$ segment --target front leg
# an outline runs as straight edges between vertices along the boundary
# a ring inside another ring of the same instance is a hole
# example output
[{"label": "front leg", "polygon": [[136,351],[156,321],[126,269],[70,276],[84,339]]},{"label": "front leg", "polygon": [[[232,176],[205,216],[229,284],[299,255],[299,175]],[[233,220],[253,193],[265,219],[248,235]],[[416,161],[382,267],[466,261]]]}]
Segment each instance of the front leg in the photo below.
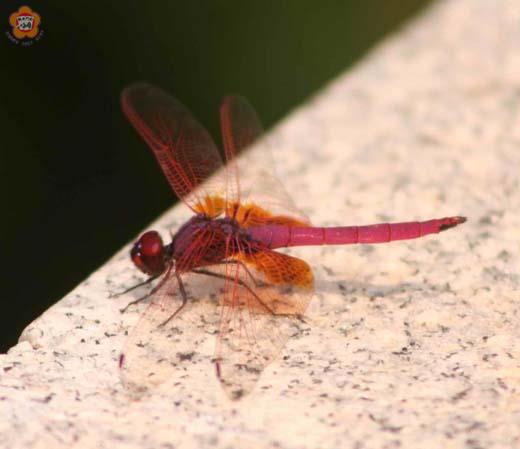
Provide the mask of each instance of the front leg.
[{"label": "front leg", "polygon": [[145,280],[122,291],[117,293],[111,293],[109,294],[109,298],[116,298],[130,292],[131,291],[138,288],[149,284],[160,276],[161,275],[154,275]]},{"label": "front leg", "polygon": [[[164,284],[169,277],[170,272],[174,264],[169,264],[167,269],[163,277],[160,282],[145,295],[130,302],[123,308],[119,310],[122,313],[126,312],[129,307],[133,305],[137,304],[150,297],[160,289]],[[129,292],[140,286],[148,284],[152,281],[161,275],[153,276],[145,281],[130,288],[118,294],[119,295]]]}]

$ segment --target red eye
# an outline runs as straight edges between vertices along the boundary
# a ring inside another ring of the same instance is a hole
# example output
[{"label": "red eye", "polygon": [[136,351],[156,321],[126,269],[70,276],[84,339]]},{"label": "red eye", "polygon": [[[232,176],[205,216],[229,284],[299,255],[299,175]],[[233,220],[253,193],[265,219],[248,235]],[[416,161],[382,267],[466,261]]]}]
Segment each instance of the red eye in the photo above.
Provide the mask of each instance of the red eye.
[{"label": "red eye", "polygon": [[142,235],[132,248],[131,253],[131,259],[138,269],[145,273],[153,276],[161,274],[165,270],[164,247],[162,239],[156,231],[148,231]]}]

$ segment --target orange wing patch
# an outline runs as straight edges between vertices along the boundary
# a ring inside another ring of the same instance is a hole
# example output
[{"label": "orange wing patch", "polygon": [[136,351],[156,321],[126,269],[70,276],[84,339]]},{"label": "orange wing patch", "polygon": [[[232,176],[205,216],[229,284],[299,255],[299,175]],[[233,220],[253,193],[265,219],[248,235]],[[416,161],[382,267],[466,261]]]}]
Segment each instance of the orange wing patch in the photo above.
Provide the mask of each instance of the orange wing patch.
[{"label": "orange wing patch", "polygon": [[219,216],[224,210],[225,201],[221,196],[217,195],[207,195],[195,204],[194,208],[197,213],[202,213],[212,218]]},{"label": "orange wing patch", "polygon": [[243,256],[245,262],[253,266],[255,269],[263,274],[267,282],[277,285],[283,285],[294,286],[305,289],[309,289],[313,288],[313,274],[309,265],[303,260],[284,254],[273,251],[262,251],[251,255]]},{"label": "orange wing patch", "polygon": [[248,204],[239,204],[235,203],[227,206],[227,212],[229,216],[235,216],[236,221],[243,227],[247,228],[255,226],[268,225],[285,225],[297,227],[306,226],[309,224],[303,221],[287,216],[275,216],[268,211],[252,203]]},{"label": "orange wing patch", "polygon": [[207,195],[195,204],[194,208],[197,213],[202,213],[214,219],[225,211],[227,216],[232,217],[244,228],[249,228],[254,226],[271,225],[285,225],[297,227],[308,226],[307,222],[287,216],[280,215],[276,216],[264,209],[252,203],[246,204],[241,204],[237,202],[228,203],[219,195]]},{"label": "orange wing patch", "polygon": [[252,313],[261,314],[284,315],[303,315],[312,294],[313,286],[313,275],[311,269],[307,263],[297,258],[269,250],[249,255],[242,253],[238,256],[251,268],[256,282],[250,286],[255,291],[254,295],[247,291],[240,292],[244,303],[240,304],[234,298],[234,306],[246,306]]}]

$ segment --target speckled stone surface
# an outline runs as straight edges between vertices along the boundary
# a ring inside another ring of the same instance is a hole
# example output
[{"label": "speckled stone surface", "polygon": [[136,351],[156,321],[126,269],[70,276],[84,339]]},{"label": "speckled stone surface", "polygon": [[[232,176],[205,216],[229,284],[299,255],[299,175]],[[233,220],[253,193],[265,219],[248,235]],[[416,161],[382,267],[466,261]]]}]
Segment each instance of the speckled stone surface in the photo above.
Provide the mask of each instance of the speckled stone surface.
[{"label": "speckled stone surface", "polygon": [[[520,3],[516,0],[462,0],[441,2],[373,51],[354,70],[341,76],[287,118],[272,134],[279,174],[297,203],[316,224],[331,225],[424,219],[461,214],[469,217],[468,224],[437,236],[379,246],[309,248],[292,251],[312,263],[317,280],[316,295],[307,312],[308,330],[288,342],[280,357],[265,370],[251,395],[232,403],[219,386],[212,363],[215,334],[195,326],[189,338],[199,341],[168,385],[138,400],[128,396],[118,377],[118,357],[127,335],[145,306],[121,315],[119,311],[133,296],[107,299],[108,291],[118,291],[142,278],[130,264],[125,249],[27,328],[16,347],[0,357],[0,448],[116,447],[123,448],[276,448],[520,448],[520,298],[519,291],[520,221]],[[190,214],[181,205],[167,213],[155,225],[165,236]]]}]

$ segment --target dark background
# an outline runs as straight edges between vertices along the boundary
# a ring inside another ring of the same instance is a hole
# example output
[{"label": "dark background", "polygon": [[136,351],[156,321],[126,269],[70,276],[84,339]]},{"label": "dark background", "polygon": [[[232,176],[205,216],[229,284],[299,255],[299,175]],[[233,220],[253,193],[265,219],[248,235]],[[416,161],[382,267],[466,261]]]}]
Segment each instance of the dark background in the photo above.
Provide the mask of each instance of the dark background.
[{"label": "dark background", "polygon": [[[212,0],[202,1],[26,1],[15,2],[3,0],[0,5],[0,255],[2,263],[0,291],[0,353],[14,344],[23,328],[140,232],[146,224],[177,201],[150,153],[120,112],[119,93],[124,86],[136,80],[147,80],[176,95],[213,134],[218,141],[218,104],[225,93],[239,93],[249,98],[267,128],[362,56],[371,46],[426,4],[429,0],[346,0],[333,2],[309,0],[277,1]],[[29,48],[13,44],[7,37],[9,15],[25,4],[41,15],[43,36]]]}]

